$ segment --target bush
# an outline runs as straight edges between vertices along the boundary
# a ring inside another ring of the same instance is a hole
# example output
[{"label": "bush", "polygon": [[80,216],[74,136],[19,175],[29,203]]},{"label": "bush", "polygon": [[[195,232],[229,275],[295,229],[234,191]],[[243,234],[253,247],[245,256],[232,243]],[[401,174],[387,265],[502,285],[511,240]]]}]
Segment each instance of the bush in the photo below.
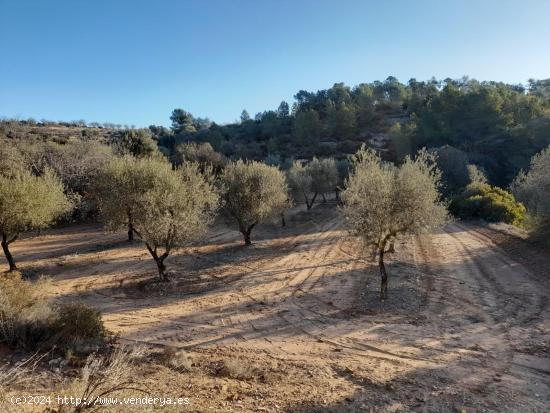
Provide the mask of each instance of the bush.
[{"label": "bush", "polygon": [[55,307],[50,302],[45,294],[47,281],[43,280],[33,283],[22,279],[20,273],[14,272],[0,277],[0,341],[12,346],[16,346],[26,350],[47,349],[55,347],[62,350],[69,350],[78,354],[87,353],[105,345],[108,335],[98,312],[82,304],[68,304]]},{"label": "bush", "polygon": [[531,236],[536,241],[544,243],[550,247],[550,146],[532,158],[529,170],[520,172],[512,184],[512,190],[515,196],[524,203],[529,213],[528,226],[531,230]]},{"label": "bush", "polygon": [[54,316],[52,309],[44,294],[45,281],[41,280],[33,284],[24,280],[19,272],[14,272],[0,276],[0,341],[12,345],[20,345],[25,348],[34,347],[47,336],[48,326]]},{"label": "bush", "polygon": [[65,349],[70,349],[78,353],[87,353],[103,345],[107,337],[107,333],[102,321],[100,312],[80,303],[63,304],[55,309],[57,314],[52,324],[52,329],[54,333],[53,343],[59,347]]},{"label": "bush", "polygon": [[522,203],[518,202],[511,193],[503,189],[479,182],[468,185],[462,194],[456,197],[451,201],[450,210],[454,215],[463,218],[483,219],[489,222],[502,222],[520,226],[523,222],[525,218],[525,208]]}]

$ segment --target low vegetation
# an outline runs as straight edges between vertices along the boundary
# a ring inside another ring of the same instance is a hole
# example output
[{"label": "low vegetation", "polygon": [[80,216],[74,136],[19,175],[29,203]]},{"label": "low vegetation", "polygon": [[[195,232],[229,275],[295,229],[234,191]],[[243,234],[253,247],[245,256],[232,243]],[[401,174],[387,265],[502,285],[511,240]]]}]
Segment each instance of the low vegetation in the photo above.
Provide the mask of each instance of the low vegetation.
[{"label": "low vegetation", "polygon": [[104,347],[109,340],[109,335],[103,325],[100,313],[82,304],[74,304],[54,305],[47,296],[47,281],[42,279],[36,282],[25,281],[18,272],[12,272],[8,274],[0,276],[0,341],[10,346],[30,351],[55,349],[59,351],[70,351],[74,354],[86,354]]},{"label": "low vegetation", "polygon": [[526,172],[522,171],[515,180],[512,186],[512,190],[516,197],[526,205],[530,220],[530,227],[536,240],[540,241],[550,246],[550,146],[533,157],[529,168]]},{"label": "low vegetation", "polygon": [[488,222],[502,222],[518,226],[521,226],[525,218],[525,208],[522,203],[516,201],[513,194],[503,189],[479,182],[474,182],[466,187],[462,194],[454,198],[450,204],[450,210],[456,216],[466,219],[482,219]]}]

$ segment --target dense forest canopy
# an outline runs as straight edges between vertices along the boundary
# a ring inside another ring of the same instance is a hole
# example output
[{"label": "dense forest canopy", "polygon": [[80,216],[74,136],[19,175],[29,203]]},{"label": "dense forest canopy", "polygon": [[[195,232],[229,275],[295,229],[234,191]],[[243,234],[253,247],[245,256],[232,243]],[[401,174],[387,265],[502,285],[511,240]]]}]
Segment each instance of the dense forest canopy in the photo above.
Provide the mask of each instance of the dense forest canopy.
[{"label": "dense forest canopy", "polygon": [[[232,159],[262,160],[288,168],[294,159],[308,159],[331,156],[341,160],[353,153],[364,143],[378,150],[384,159],[398,162],[423,147],[430,149],[452,148],[469,164],[475,165],[486,174],[491,183],[506,187],[521,169],[528,167],[531,157],[550,144],[550,80],[529,80],[526,86],[489,81],[481,82],[470,78],[420,81],[412,79],[405,84],[390,76],[386,80],[360,84],[353,87],[338,82],[328,89],[311,92],[303,90],[298,91],[292,104],[284,101],[275,109],[258,113],[253,116],[243,109],[239,122],[221,125],[204,118],[198,118],[183,109],[176,109],[169,115],[171,127],[151,125],[148,131],[157,142],[162,152],[173,157],[179,144],[189,142],[209,143],[215,150]],[[76,122],[61,125],[87,127],[82,133],[83,137],[107,136],[110,140],[126,136],[117,130],[122,125]],[[9,122],[3,121],[0,133],[12,137],[18,134],[6,126]],[[54,127],[59,124],[42,121],[38,125]],[[23,123],[38,124],[32,119]]]},{"label": "dense forest canopy", "polygon": [[461,151],[466,155],[468,162],[476,165],[486,172],[491,182],[503,186],[509,184],[519,170],[528,166],[530,158],[550,143],[550,80],[530,80],[527,86],[506,84],[499,82],[480,82],[470,78],[420,81],[411,78],[405,85],[392,76],[384,80],[350,87],[338,82],[328,89],[311,92],[301,90],[294,96],[295,102],[291,105],[283,101],[276,110],[267,110],[252,117],[244,109],[239,123],[218,125],[205,119],[195,118],[180,108],[173,111],[171,130],[156,126],[150,128],[161,144],[172,151],[178,143],[189,141],[208,142],[218,151],[231,158],[265,159],[290,166],[293,157],[310,159],[314,156],[332,156],[343,158],[352,153],[363,143],[377,148],[386,159],[397,161],[423,147],[434,148],[449,146]]}]

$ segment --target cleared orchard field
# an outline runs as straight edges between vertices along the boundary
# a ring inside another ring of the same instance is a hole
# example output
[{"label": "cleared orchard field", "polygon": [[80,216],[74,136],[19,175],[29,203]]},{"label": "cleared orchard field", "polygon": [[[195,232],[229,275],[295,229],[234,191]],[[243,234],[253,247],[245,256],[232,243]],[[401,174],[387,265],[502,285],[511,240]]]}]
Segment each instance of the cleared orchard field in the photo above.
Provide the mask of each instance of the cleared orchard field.
[{"label": "cleared orchard field", "polygon": [[[548,256],[532,249],[520,238],[493,228],[453,223],[435,235],[403,240],[389,260],[389,300],[381,304],[378,299],[379,278],[377,266],[364,259],[369,255],[359,250],[357,241],[347,236],[334,204],[320,205],[308,213],[295,210],[286,228],[266,224],[258,229],[257,238],[251,247],[243,247],[241,235],[220,225],[214,228],[203,245],[185,249],[168,260],[172,283],[154,283],[155,265],[140,243],[128,244],[123,234],[105,234],[99,227],[85,226],[49,231],[42,236],[21,241],[13,247],[21,265],[29,273],[50,275],[53,279],[52,291],[57,300],[78,300],[101,310],[107,327],[121,336],[121,341],[145,343],[155,351],[168,347],[187,351],[195,366],[186,372],[175,371],[152,356],[149,364],[142,365],[143,380],[166,393],[183,391],[193,400],[188,411],[339,411],[465,411],[540,411],[548,408],[550,393],[550,328]],[[232,373],[219,375],[219,367],[230,360]]]}]

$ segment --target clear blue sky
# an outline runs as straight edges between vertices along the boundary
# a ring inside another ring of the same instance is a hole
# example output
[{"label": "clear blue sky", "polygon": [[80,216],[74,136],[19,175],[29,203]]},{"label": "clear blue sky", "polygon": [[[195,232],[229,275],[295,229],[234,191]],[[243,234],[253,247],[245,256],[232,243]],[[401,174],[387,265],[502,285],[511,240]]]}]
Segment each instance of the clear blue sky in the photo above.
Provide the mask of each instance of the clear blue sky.
[{"label": "clear blue sky", "polygon": [[0,0],[0,116],[34,117],[38,119],[103,121],[141,126],[152,124],[168,125],[171,110],[178,107],[219,122],[234,121],[245,107],[251,114],[276,107],[282,99],[290,102],[298,90],[319,90],[341,81],[350,85],[395,76],[401,80],[470,76],[482,80],[499,80],[514,83],[526,82],[528,78],[550,78],[550,0],[405,1],[239,0],[126,0]]}]

